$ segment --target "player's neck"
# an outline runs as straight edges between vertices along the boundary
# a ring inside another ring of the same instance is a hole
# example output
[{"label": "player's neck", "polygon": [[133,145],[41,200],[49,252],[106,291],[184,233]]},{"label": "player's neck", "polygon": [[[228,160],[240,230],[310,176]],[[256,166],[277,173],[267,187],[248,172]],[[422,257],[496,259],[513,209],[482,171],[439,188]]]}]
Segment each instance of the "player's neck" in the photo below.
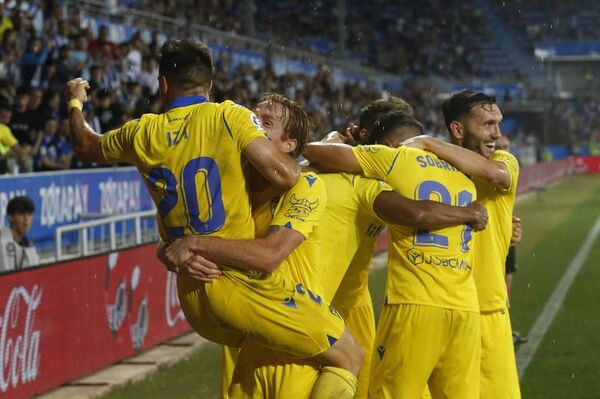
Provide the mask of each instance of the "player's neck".
[{"label": "player's neck", "polygon": [[186,90],[175,90],[171,92],[169,98],[169,102],[172,102],[174,99],[182,97],[200,96],[205,97],[208,102],[209,100],[209,93],[206,89],[199,87],[195,88]]}]

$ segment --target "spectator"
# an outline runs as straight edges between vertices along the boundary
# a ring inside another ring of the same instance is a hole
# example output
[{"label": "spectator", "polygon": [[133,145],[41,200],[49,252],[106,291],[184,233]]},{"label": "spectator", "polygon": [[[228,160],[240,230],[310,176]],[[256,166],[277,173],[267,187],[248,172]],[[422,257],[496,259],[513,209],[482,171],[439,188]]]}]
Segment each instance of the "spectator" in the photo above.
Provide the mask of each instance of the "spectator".
[{"label": "spectator", "polygon": [[33,172],[33,144],[35,144],[36,134],[33,123],[33,112],[28,108],[30,101],[30,95],[27,89],[21,87],[17,89],[14,107],[10,121],[10,128],[14,136],[18,141],[20,147],[23,153],[19,163],[19,167],[22,172]]},{"label": "spectator", "polygon": [[13,24],[10,18],[5,15],[5,7],[4,0],[0,1],[0,39],[1,41],[6,31],[13,28]]},{"label": "spectator", "polygon": [[15,159],[21,157],[23,153],[18,144],[18,140],[14,136],[9,126],[12,114],[12,104],[9,98],[5,96],[0,96],[0,174],[4,174],[9,171],[8,162],[9,159]]},{"label": "spectator", "polygon": [[64,169],[61,164],[57,142],[58,121],[51,116],[48,116],[45,121],[44,126],[36,144],[35,153],[35,171],[44,171]]},{"label": "spectator", "polygon": [[12,198],[7,206],[6,212],[8,216],[8,227],[0,228],[0,272],[20,269],[37,265],[39,262],[39,256],[32,242],[26,235],[29,231],[32,224],[35,207],[32,200],[24,196]]},{"label": "spectator", "polygon": [[41,79],[42,69],[48,55],[46,50],[44,49],[43,42],[38,38],[34,37],[29,40],[26,52],[24,54],[21,60],[21,76],[23,84],[29,87],[38,87]]}]

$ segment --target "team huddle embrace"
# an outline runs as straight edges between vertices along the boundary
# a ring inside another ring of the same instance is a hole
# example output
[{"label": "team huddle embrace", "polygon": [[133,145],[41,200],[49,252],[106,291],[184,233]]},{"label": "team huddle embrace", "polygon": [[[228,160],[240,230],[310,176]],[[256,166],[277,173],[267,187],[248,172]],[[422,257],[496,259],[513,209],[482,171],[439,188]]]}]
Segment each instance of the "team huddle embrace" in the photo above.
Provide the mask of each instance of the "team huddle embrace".
[{"label": "team huddle embrace", "polygon": [[[89,83],[79,78],[68,82],[71,133],[75,152],[84,162],[131,163],[139,170],[156,205],[161,240],[156,255],[177,277],[179,301],[190,325],[202,336],[224,346],[221,395],[225,398],[520,398],[504,276],[505,262],[513,234],[512,214],[519,170],[517,160],[507,152],[496,149],[502,115],[492,96],[463,90],[446,100],[442,107],[451,143],[425,136],[409,104],[395,97],[378,100],[362,109],[357,124],[342,133],[332,132],[320,143],[307,143],[310,119],[300,105],[278,94],[265,94],[252,111],[230,101],[210,102],[213,64],[209,48],[195,40],[169,40],[160,48],[159,87],[167,111],[161,114],[147,114],[101,136],[86,123],[82,108]],[[376,326],[367,280],[377,238],[386,225],[388,230],[388,259],[384,307]],[[309,162],[302,166],[296,161],[301,155]]]}]

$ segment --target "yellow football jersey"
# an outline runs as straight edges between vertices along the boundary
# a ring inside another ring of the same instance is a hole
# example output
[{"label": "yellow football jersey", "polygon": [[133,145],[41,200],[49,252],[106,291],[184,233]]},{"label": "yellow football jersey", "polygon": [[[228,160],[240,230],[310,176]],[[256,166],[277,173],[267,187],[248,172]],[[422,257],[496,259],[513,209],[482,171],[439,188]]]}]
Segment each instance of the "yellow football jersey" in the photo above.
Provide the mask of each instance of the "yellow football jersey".
[{"label": "yellow football jersey", "polygon": [[253,211],[256,227],[256,237],[265,237],[270,226],[279,226],[292,229],[302,234],[307,239],[284,259],[277,272],[286,273],[293,282],[303,284],[296,289],[301,290],[305,287],[310,290],[309,295],[322,295],[321,276],[323,269],[320,254],[320,249],[325,231],[320,226],[328,201],[327,191],[321,178],[312,172],[302,173],[295,186],[281,195],[275,197],[270,201],[258,207]]},{"label": "yellow football jersey", "polygon": [[479,233],[477,239],[477,250],[475,254],[475,265],[474,278],[477,287],[481,312],[502,309],[507,306],[507,291],[505,281],[505,261],[508,253],[512,231],[512,218],[519,173],[519,167],[518,162],[514,156],[507,152],[499,150],[494,153],[491,159],[504,163],[511,176],[511,182],[508,188],[504,190],[478,180],[474,179],[479,199],[488,211],[488,223],[486,229]]},{"label": "yellow football jersey", "polygon": [[133,164],[137,167],[157,207],[160,233],[165,241],[191,234],[203,234],[232,239],[250,239],[254,237],[254,228],[242,165],[242,151],[255,139],[265,135],[257,118],[251,111],[230,101],[219,103],[207,102],[203,96],[180,97],[174,101],[168,111],[162,114],[145,114],[138,120],[133,120],[103,136],[101,144],[105,158],[111,163],[126,162]]},{"label": "yellow football jersey", "polygon": [[[321,261],[323,268],[323,284],[325,300],[331,301],[345,275],[350,274],[349,266],[358,251],[368,254],[359,265],[354,265],[352,272],[354,281],[367,278],[372,253],[377,237],[385,225],[377,216],[373,210],[373,204],[377,196],[384,190],[392,190],[389,185],[375,180],[356,175],[341,173],[319,175],[325,183],[328,195],[328,203],[322,223],[327,232],[327,239],[323,241],[321,249]],[[346,289],[356,289],[354,286]]]},{"label": "yellow football jersey", "polygon": [[[426,231],[409,227],[389,225],[390,236],[389,257],[386,287],[386,302],[392,304],[416,304],[471,311],[479,311],[475,286],[472,276],[473,258],[472,242],[473,232],[469,226],[456,226],[434,231]],[[451,205],[466,206],[477,198],[473,182],[453,166],[431,153],[408,147],[391,148],[379,145],[372,146],[357,146],[353,151],[366,176],[386,181],[400,194],[416,200],[434,200]]]}]

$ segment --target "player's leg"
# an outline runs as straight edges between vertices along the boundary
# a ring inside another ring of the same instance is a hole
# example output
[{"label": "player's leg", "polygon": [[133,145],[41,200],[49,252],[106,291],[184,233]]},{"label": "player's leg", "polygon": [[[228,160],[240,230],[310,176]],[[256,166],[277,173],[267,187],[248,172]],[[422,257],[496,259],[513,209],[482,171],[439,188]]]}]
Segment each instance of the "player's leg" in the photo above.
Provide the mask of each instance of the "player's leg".
[{"label": "player's leg", "polygon": [[364,350],[364,355],[358,381],[358,386],[355,399],[366,399],[368,395],[368,390],[369,374],[374,341],[375,337],[375,320],[373,308],[370,295],[367,288],[363,295],[365,300],[359,300],[358,305],[345,309],[338,309],[344,318],[347,327],[352,333]]},{"label": "player's leg", "polygon": [[509,313],[507,309],[503,309],[498,311],[481,313],[481,334],[482,338],[481,351],[481,397],[493,399],[499,398],[508,399],[518,399],[521,397],[512,336],[512,332]]},{"label": "player's leg", "polygon": [[342,398],[353,398],[355,397],[360,369],[364,353],[363,349],[347,328],[346,328],[340,338],[328,349],[323,353],[315,357],[318,362],[324,366],[314,387],[312,392],[311,399]]},{"label": "player's leg", "polygon": [[310,397],[312,389],[319,375],[318,364],[307,361],[294,361],[283,356],[279,353],[267,350],[263,348],[244,346],[240,352],[240,356],[228,397],[239,399],[274,399],[283,398],[306,399]]},{"label": "player's leg", "polygon": [[329,385],[341,386],[352,391],[352,395],[338,397],[353,397],[356,381],[362,360],[362,348],[346,329],[341,315],[320,297],[306,290],[296,290],[296,284],[291,283],[278,274],[273,274],[260,279],[254,279],[242,274],[225,273],[221,278],[205,285],[206,295],[213,313],[225,327],[242,333],[246,344],[259,346],[279,351],[300,359],[314,358],[318,355],[319,362],[324,366],[312,396],[318,398],[324,396],[313,396],[327,389]]},{"label": "player's leg", "polygon": [[410,399],[419,398],[424,392],[430,375],[444,349],[446,342],[445,332],[448,328],[449,321],[447,315],[448,310],[426,306],[402,304],[385,304],[379,320],[375,341],[375,348],[372,359],[370,375],[369,392],[371,398],[396,399]]},{"label": "player's leg", "polygon": [[[229,399],[230,397],[228,393],[229,392],[229,388],[232,382],[234,373],[236,366],[239,350],[239,348],[235,347],[223,346],[222,355],[221,382],[221,395],[222,399]],[[237,396],[231,396],[232,399]]]},{"label": "player's leg", "polygon": [[457,310],[451,310],[451,328],[443,333],[448,335],[446,349],[435,367],[429,380],[429,386],[432,399],[443,398],[479,399],[480,363],[481,322],[479,313]]},{"label": "player's leg", "polygon": [[[239,347],[244,337],[244,333],[236,329],[225,328],[220,318],[211,308],[209,299],[206,290],[206,285],[186,276],[178,275],[177,280],[179,301],[187,321],[196,332],[203,337],[218,344],[234,347]],[[225,278],[218,284],[227,286],[231,284],[222,284],[223,282],[227,283],[229,279]]]}]

